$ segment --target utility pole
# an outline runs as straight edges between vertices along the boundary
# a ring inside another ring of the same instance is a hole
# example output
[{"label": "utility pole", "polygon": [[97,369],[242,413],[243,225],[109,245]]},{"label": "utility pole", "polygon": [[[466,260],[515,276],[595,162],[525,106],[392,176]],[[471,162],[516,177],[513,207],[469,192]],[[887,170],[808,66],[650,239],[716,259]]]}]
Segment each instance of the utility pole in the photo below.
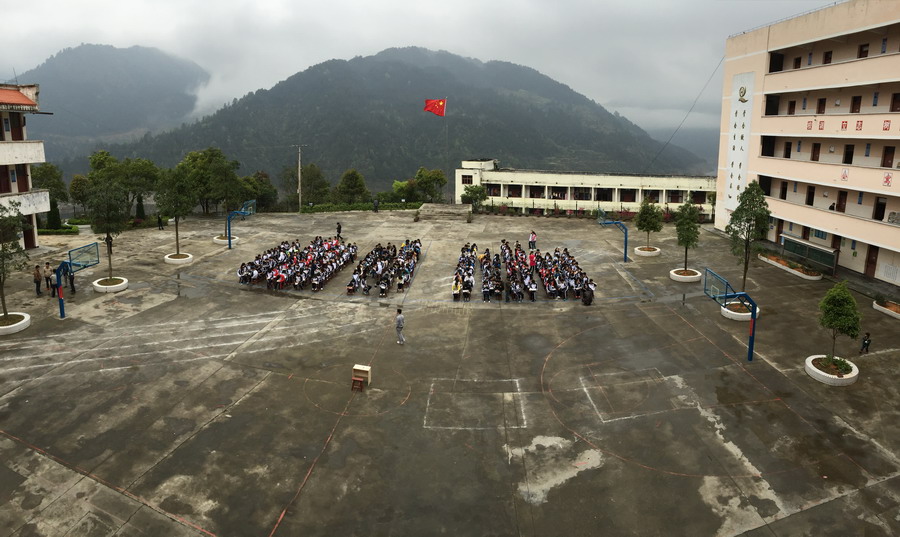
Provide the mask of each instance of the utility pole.
[{"label": "utility pole", "polygon": [[302,193],[301,189],[302,181],[302,145],[298,145],[298,184],[297,188],[298,202],[298,213],[302,211]]}]

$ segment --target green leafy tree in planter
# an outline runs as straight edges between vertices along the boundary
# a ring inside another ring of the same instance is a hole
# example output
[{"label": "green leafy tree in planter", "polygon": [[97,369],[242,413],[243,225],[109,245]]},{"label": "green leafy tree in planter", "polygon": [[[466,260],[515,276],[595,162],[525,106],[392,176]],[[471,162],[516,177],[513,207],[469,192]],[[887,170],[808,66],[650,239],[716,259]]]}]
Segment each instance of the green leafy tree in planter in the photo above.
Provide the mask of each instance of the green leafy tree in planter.
[{"label": "green leafy tree in planter", "polygon": [[429,170],[420,166],[413,180],[417,194],[417,198],[422,201],[433,203],[443,203],[443,187],[448,183],[443,171],[439,169]]},{"label": "green leafy tree in planter", "polygon": [[126,228],[129,213],[127,205],[127,191],[122,183],[116,160],[103,150],[91,155],[90,160],[91,171],[89,172],[90,188],[88,192],[87,206],[90,214],[92,229],[95,233],[102,233],[106,235],[104,241],[107,247],[108,265],[108,279],[112,280],[113,274],[112,254],[113,248],[113,239]]},{"label": "green leafy tree in planter", "polygon": [[276,187],[272,184],[268,174],[264,171],[257,171],[253,175],[241,178],[250,193],[246,199],[255,199],[257,203],[257,210],[262,211],[270,211],[274,209],[278,200],[278,192]]},{"label": "green leafy tree in planter", "polygon": [[363,175],[354,169],[349,169],[342,176],[339,183],[335,187],[332,193],[332,202],[338,204],[349,204],[366,202],[371,199],[371,195],[366,185]]},{"label": "green leafy tree in planter", "polygon": [[[153,162],[142,158],[126,158],[118,163],[117,169],[122,185],[126,191],[126,207],[130,216],[133,205],[141,203],[144,195],[152,192],[159,176],[159,170]],[[143,217],[135,213],[135,217],[143,220]]]},{"label": "green leafy tree in planter", "polygon": [[472,205],[473,212],[478,209],[488,197],[486,189],[483,185],[467,185],[464,190],[464,192],[461,196],[461,201]]},{"label": "green leafy tree in planter", "polygon": [[76,174],[73,178],[69,186],[69,194],[70,198],[74,204],[81,205],[83,212],[86,212],[86,208],[89,188],[90,187],[88,178],[81,174]]},{"label": "green leafy tree in planter", "polygon": [[745,291],[747,274],[754,241],[764,238],[767,232],[770,213],[763,190],[758,182],[752,181],[738,197],[738,205],[732,214],[730,220],[725,229],[730,238],[731,251],[734,255],[739,257],[739,263],[743,261],[743,273],[741,291]]},{"label": "green leafy tree in planter", "polygon": [[699,244],[700,232],[700,209],[688,202],[686,202],[678,208],[675,214],[675,222],[677,237],[677,243],[685,248],[684,266],[684,270],[688,270],[688,250],[695,247]]},{"label": "green leafy tree in planter", "polygon": [[844,335],[854,339],[859,336],[860,328],[860,315],[855,299],[847,288],[845,282],[839,282],[829,290],[819,304],[820,315],[819,322],[821,326],[831,331],[832,345],[830,354],[827,358],[829,362],[834,358],[836,342],[836,338],[840,335]]},{"label": "green leafy tree in planter", "polygon": [[645,196],[641,203],[640,208],[635,218],[635,224],[638,230],[647,233],[647,246],[649,249],[649,237],[651,232],[658,232],[662,230],[663,224],[663,213],[662,209]]},{"label": "green leafy tree in planter", "polygon": [[49,163],[43,163],[39,165],[32,167],[31,174],[34,187],[40,189],[47,189],[49,192],[50,206],[50,210],[47,216],[47,229],[62,229],[62,221],[60,215],[58,203],[67,202],[69,198],[68,191],[64,182],[62,172],[56,165]]},{"label": "green leafy tree in planter", "polygon": [[20,211],[20,202],[12,200],[5,204],[0,204],[0,303],[2,307],[3,319],[1,324],[8,325],[22,320],[17,318],[13,320],[8,313],[5,294],[5,284],[9,276],[23,270],[27,265],[29,258],[19,240],[19,234],[24,230],[23,217]]},{"label": "green leafy tree in planter", "polygon": [[175,169],[163,171],[156,186],[155,198],[158,210],[163,214],[172,216],[175,220],[176,254],[180,254],[179,223],[182,218],[191,213],[195,206],[197,206],[200,195],[197,184],[192,182],[193,176],[188,166],[183,166],[184,160]]}]

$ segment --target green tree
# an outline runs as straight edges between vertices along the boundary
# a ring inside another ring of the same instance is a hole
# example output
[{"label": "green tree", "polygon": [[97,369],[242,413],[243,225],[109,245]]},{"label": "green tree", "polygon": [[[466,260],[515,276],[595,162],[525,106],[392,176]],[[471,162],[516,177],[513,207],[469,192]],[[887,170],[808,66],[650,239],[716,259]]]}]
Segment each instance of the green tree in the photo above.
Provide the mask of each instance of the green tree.
[{"label": "green tree", "polygon": [[679,207],[675,214],[675,222],[677,237],[677,243],[685,248],[684,266],[684,270],[687,270],[688,262],[688,250],[695,247],[699,244],[700,232],[700,209],[689,202],[686,202]]},{"label": "green tree", "polygon": [[89,185],[89,181],[87,177],[77,173],[73,178],[69,186],[69,195],[72,202],[82,206],[83,212],[86,212],[86,206],[88,197]]},{"label": "green tree", "polygon": [[257,210],[262,211],[270,211],[274,209],[278,200],[278,193],[277,189],[271,182],[268,174],[263,171],[258,171],[252,175],[245,177],[242,180],[247,186],[248,193],[252,194],[248,197],[256,200],[257,204]]},{"label": "green tree", "polygon": [[464,203],[468,203],[472,205],[473,210],[477,210],[488,197],[486,189],[483,185],[467,185],[464,190],[464,192],[461,196],[461,201]]},{"label": "green tree", "polygon": [[126,203],[128,194],[122,183],[116,159],[112,157],[105,151],[98,151],[91,155],[90,162],[91,171],[89,173],[90,186],[88,194],[87,205],[91,220],[92,230],[97,233],[104,233],[108,259],[108,278],[112,280],[113,268],[112,260],[113,244],[113,239],[125,229],[129,215]]},{"label": "green tree", "polygon": [[179,223],[182,218],[191,213],[195,206],[197,206],[200,195],[197,184],[192,180],[196,178],[183,160],[175,169],[162,171],[156,186],[155,197],[158,210],[163,214],[174,217],[175,222],[176,254],[180,254],[180,246]]},{"label": "green tree", "polygon": [[118,163],[116,173],[119,175],[121,184],[126,191],[126,206],[130,216],[131,210],[139,198],[143,198],[143,196],[152,192],[159,175],[159,171],[155,164],[147,159],[139,158],[132,159],[127,158]]},{"label": "green tree", "polygon": [[184,165],[184,171],[190,175],[191,183],[196,185],[199,193],[199,202],[204,214],[209,214],[212,207],[224,201],[226,214],[229,208],[246,200],[235,201],[245,191],[236,172],[240,165],[238,161],[229,161],[221,150],[213,147],[200,151],[194,151],[187,154],[179,165]]},{"label": "green tree", "polygon": [[835,354],[836,338],[840,335],[845,335],[852,339],[858,338],[860,330],[860,315],[856,301],[846,286],[846,282],[839,282],[829,290],[819,304],[820,315],[819,322],[821,326],[831,331],[832,345],[830,354],[827,358],[833,358]]},{"label": "green tree", "polygon": [[302,198],[304,204],[312,203],[317,204],[326,203],[329,198],[331,187],[330,183],[326,180],[321,169],[315,164],[312,163],[302,167]]},{"label": "green tree", "polygon": [[443,171],[439,169],[429,170],[420,166],[413,180],[415,188],[419,199],[426,202],[437,203],[443,202],[443,188],[447,181]]},{"label": "green tree", "polygon": [[730,237],[730,246],[732,254],[739,257],[738,263],[743,262],[743,273],[741,291],[745,290],[747,274],[754,241],[764,238],[767,232],[770,213],[763,190],[757,181],[752,181],[738,197],[738,205],[732,214],[729,222],[725,230]]},{"label": "green tree", "polygon": [[636,227],[639,231],[646,232],[647,236],[647,247],[649,247],[649,237],[651,232],[658,232],[662,230],[664,217],[662,209],[647,197],[644,197],[641,203],[640,208],[634,219]]},{"label": "green tree", "polygon": [[371,200],[371,195],[365,183],[364,176],[354,169],[349,169],[342,176],[339,183],[335,187],[332,194],[333,203],[344,204],[361,203]]},{"label": "green tree", "polygon": [[47,189],[49,192],[50,210],[47,216],[47,229],[62,229],[62,222],[59,209],[59,202],[67,202],[69,198],[67,189],[63,179],[62,171],[56,166],[50,163],[43,163],[31,168],[31,174],[34,187],[41,189]]},{"label": "green tree", "polygon": [[391,199],[386,201],[400,202],[404,200],[407,202],[419,201],[415,180],[411,179],[406,181],[393,181],[392,186]]},{"label": "green tree", "polygon": [[4,324],[13,324],[7,320],[9,316],[6,302],[5,289],[5,284],[9,276],[15,274],[26,267],[29,258],[27,253],[20,242],[19,235],[24,230],[23,217],[20,211],[20,202],[11,200],[0,205],[0,302],[2,309]]}]

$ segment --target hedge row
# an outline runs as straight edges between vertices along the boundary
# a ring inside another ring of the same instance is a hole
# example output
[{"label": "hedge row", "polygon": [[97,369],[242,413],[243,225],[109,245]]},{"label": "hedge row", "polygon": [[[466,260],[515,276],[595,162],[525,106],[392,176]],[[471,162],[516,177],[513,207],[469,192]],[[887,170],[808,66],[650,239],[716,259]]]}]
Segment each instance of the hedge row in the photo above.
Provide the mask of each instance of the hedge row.
[{"label": "hedge row", "polygon": [[79,232],[79,227],[72,225],[68,226],[65,226],[61,229],[38,229],[38,235],[77,235]]},{"label": "hedge row", "polygon": [[[365,203],[343,204],[334,204],[328,203],[310,206],[304,206],[300,212],[304,213],[340,212],[347,211],[372,211],[374,207],[371,202],[363,202]],[[419,209],[424,202],[408,202],[404,203],[379,203],[379,211],[404,210]]]}]

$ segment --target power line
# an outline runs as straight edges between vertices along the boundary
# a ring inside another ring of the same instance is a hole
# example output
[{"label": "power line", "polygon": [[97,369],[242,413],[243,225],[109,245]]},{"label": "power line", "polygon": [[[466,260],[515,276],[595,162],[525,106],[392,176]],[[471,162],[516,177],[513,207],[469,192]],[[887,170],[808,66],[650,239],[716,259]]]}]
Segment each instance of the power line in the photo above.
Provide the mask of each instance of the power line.
[{"label": "power line", "polygon": [[680,123],[672,134],[649,163],[645,167],[641,174],[646,174],[652,165],[666,148],[669,146],[671,141],[679,131],[695,107],[700,98],[718,70],[724,60],[724,54],[694,100],[690,108]]}]

